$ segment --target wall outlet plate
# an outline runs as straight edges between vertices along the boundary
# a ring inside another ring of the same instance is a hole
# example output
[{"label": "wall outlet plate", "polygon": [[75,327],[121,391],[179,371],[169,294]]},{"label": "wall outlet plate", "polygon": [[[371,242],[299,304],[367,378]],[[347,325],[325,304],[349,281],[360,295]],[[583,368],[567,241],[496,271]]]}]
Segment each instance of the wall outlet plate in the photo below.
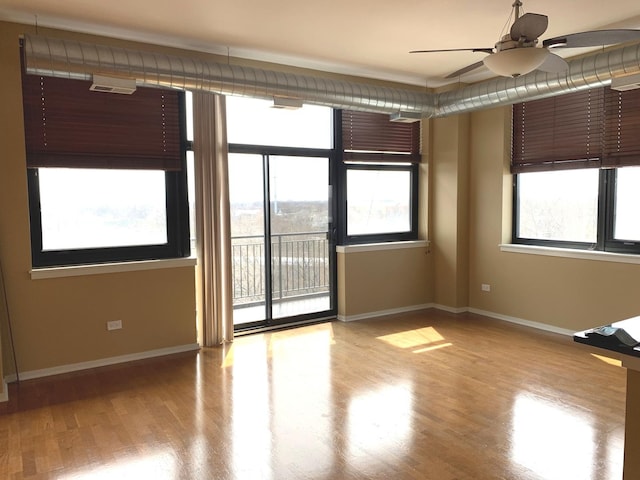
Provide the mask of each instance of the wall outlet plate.
[{"label": "wall outlet plate", "polygon": [[481,290],[486,292],[490,292],[491,290],[491,286],[488,284],[482,284],[481,286]]},{"label": "wall outlet plate", "polygon": [[107,324],[107,330],[109,331],[113,330],[122,329],[122,321],[120,320],[115,320],[113,321],[108,321]]}]

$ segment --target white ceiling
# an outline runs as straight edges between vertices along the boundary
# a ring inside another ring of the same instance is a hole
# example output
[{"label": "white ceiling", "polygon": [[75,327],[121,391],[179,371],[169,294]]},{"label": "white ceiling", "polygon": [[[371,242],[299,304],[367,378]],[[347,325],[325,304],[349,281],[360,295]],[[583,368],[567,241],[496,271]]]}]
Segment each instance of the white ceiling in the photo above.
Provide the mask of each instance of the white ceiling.
[{"label": "white ceiling", "polygon": [[[190,49],[329,71],[431,87],[443,84],[443,76],[482,59],[485,54],[468,52],[454,52],[410,55],[408,51],[416,49],[491,47],[498,40],[509,17],[512,0],[322,0],[133,0],[110,2],[91,0],[0,0],[0,19],[33,25],[45,26]],[[549,28],[541,39],[582,31],[610,28],[640,28],[640,2],[633,0],[523,0],[524,11],[549,15]],[[465,82],[489,78],[489,72],[483,68],[476,74],[464,77]],[[558,53],[566,57],[584,52],[568,49]]]}]

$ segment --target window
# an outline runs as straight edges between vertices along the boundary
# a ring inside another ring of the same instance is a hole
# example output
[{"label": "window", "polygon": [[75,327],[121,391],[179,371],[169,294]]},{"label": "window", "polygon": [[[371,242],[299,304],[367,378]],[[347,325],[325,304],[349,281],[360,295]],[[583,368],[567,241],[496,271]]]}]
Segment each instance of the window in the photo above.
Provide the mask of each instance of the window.
[{"label": "window", "polygon": [[245,97],[227,96],[227,136],[229,144],[253,145],[311,149],[331,149],[333,145],[333,136],[331,126],[331,109],[326,107],[305,104],[303,108],[293,110],[287,109],[271,108],[274,102],[266,100]]},{"label": "window", "polygon": [[566,170],[524,173],[518,175],[518,218],[517,239],[533,239],[546,242],[567,242],[578,248],[582,243],[589,247],[597,243],[597,224],[599,177],[597,169],[583,169],[579,170]]},{"label": "window", "polygon": [[360,112],[344,111],[338,113],[337,125],[341,125],[342,155],[341,165],[343,188],[340,204],[343,221],[341,225],[343,243],[360,243],[417,239],[418,171],[420,136],[419,123],[407,124],[389,122],[389,115]]},{"label": "window", "polygon": [[132,96],[89,91],[90,82],[76,80],[23,75],[23,87],[33,267],[39,267],[183,257],[189,255],[184,123],[184,95],[176,91],[139,88]]},{"label": "window", "polygon": [[638,91],[618,92],[607,89],[596,89],[566,95],[559,97],[514,105],[512,168],[514,175],[514,223],[513,242],[517,243],[629,253],[640,253],[640,231],[636,218],[637,206],[640,196],[636,191],[640,181],[640,95]]}]

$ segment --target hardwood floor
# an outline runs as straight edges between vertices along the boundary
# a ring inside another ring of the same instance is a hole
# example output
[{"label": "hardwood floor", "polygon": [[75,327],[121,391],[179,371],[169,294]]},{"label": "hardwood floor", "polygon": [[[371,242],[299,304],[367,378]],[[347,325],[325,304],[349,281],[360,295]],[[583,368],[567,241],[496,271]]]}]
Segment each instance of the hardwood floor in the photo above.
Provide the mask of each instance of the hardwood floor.
[{"label": "hardwood floor", "polygon": [[625,370],[594,357],[570,339],[469,314],[456,315],[432,310],[345,324],[337,322],[238,338],[232,346],[30,381],[9,387],[10,402],[0,405],[0,478],[113,479],[464,479],[622,479],[625,395]]}]

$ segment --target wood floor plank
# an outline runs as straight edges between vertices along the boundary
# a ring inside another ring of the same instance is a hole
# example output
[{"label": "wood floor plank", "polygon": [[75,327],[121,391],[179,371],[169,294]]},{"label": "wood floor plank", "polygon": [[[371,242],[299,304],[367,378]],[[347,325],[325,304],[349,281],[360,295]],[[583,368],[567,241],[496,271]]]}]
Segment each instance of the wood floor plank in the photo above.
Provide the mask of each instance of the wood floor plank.
[{"label": "wood floor plank", "polygon": [[59,479],[119,478],[190,479],[400,479],[617,480],[622,478],[625,396],[625,370],[593,356],[568,338],[473,315],[425,311],[349,323],[336,322],[237,338],[233,345],[25,382],[9,385],[9,402],[0,405],[0,478]]}]

